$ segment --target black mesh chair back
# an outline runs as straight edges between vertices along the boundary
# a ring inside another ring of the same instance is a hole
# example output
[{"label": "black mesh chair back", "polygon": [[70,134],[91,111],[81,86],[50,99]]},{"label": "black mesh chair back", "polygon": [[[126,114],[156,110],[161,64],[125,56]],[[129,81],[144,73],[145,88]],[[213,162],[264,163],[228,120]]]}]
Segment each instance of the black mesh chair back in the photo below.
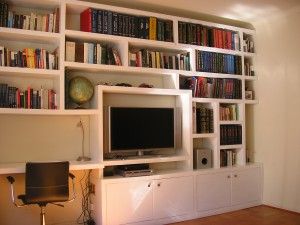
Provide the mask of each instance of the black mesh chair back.
[{"label": "black mesh chair back", "polygon": [[65,161],[66,162],[55,162],[39,163],[35,162],[26,164],[25,200],[26,204],[45,204],[53,202],[63,202],[69,200],[69,184],[68,180],[69,176],[69,162]]}]

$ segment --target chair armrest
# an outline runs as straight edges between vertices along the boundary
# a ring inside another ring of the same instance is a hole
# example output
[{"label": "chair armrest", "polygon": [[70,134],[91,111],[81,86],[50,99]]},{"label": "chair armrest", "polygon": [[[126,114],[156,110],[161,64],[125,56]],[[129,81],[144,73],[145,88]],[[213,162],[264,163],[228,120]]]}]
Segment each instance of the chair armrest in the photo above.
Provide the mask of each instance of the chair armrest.
[{"label": "chair armrest", "polygon": [[13,203],[16,207],[22,207],[26,205],[24,204],[17,204],[16,200],[15,202],[14,192],[14,188],[13,184],[15,181],[15,180],[12,176],[8,176],[7,179],[10,184],[11,190],[11,199]]}]

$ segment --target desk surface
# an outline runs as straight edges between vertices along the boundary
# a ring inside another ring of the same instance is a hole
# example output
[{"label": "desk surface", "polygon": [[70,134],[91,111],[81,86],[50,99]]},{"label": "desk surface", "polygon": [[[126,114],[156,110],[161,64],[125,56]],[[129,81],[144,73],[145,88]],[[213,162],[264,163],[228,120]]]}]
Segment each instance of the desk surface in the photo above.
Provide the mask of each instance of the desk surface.
[{"label": "desk surface", "polygon": [[[6,174],[21,173],[25,173],[25,163],[1,163],[0,166],[0,174]],[[103,165],[94,161],[79,162],[77,161],[70,161],[70,170],[76,170],[95,169],[99,169],[104,168]]]}]

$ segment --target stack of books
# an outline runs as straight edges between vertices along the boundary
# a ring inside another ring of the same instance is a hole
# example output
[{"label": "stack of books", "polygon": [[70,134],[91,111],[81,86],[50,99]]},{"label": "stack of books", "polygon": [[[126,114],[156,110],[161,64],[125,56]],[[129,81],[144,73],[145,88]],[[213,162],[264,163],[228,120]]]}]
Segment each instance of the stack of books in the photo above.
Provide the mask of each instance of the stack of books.
[{"label": "stack of books", "polygon": [[253,63],[248,62],[250,61],[245,60],[244,68],[245,70],[245,75],[248,76],[255,76],[254,68],[252,64]]},{"label": "stack of books", "polygon": [[242,144],[242,126],[240,125],[221,125],[220,128],[220,145],[229,145]]},{"label": "stack of books", "polygon": [[220,153],[220,166],[222,167],[233,166],[237,164],[237,159],[236,159],[237,154],[235,150],[221,150]]},{"label": "stack of books", "polygon": [[67,41],[66,44],[66,61],[72,62],[76,62],[94,64],[99,64],[114,65],[121,66],[122,64],[120,56],[118,50],[114,48],[102,44],[96,43],[87,43],[73,42]]},{"label": "stack of books", "polygon": [[196,45],[211,47],[226,49],[233,50],[240,50],[240,39],[238,33],[234,31],[211,27],[205,26],[199,24],[189,23],[179,21],[178,24],[179,39],[179,43],[189,44]]},{"label": "stack of books", "polygon": [[241,99],[242,97],[242,84],[241,80],[235,79],[210,78],[200,77],[187,77],[181,76],[180,79],[180,89],[187,89],[192,90],[192,93],[193,97],[206,98],[210,98],[231,99]]},{"label": "stack of books", "polygon": [[208,52],[196,50],[196,71],[204,72],[219,73],[232,74],[241,75],[242,73],[242,60],[241,56],[220,53]]},{"label": "stack of books", "polygon": [[234,121],[239,119],[239,114],[238,107],[236,104],[226,105],[222,105],[224,104],[220,105],[220,110],[219,108],[220,116],[220,120],[223,121]]},{"label": "stack of books", "polygon": [[254,42],[251,38],[251,36],[246,36],[245,38],[244,36],[243,45],[243,51],[246,52],[254,53]]},{"label": "stack of books", "polygon": [[201,107],[197,108],[198,107],[193,108],[193,133],[212,133],[214,132],[213,119],[213,109],[203,107],[202,105]]},{"label": "stack of books", "polygon": [[124,14],[119,13],[105,10],[100,10],[89,8],[80,14],[80,27],[81,31],[114,35],[123,36],[146,39],[156,40],[169,42],[173,42],[173,22],[170,20],[164,20],[154,17],[136,16]]},{"label": "stack of books", "polygon": [[166,69],[185,70],[189,71],[191,69],[190,66],[190,53],[188,52],[174,55],[174,54],[163,52],[153,51],[145,49],[141,49],[143,50],[129,52],[129,57],[130,63],[129,61],[130,66],[139,67],[157,68]]},{"label": "stack of books", "polygon": [[0,66],[15,67],[25,67],[35,69],[44,69],[57,70],[59,65],[58,58],[58,54],[56,49],[53,53],[49,53],[47,50],[39,48],[35,49],[31,48],[26,48],[21,51],[13,51],[3,46],[0,46]]},{"label": "stack of books", "polygon": [[9,9],[9,5],[6,3],[0,3],[0,26],[4,27],[21,29],[38,31],[49,32],[54,32],[59,33],[59,10],[60,9],[56,8],[53,13],[45,14],[38,14],[34,12],[31,12],[31,13],[27,15],[23,14],[18,14],[14,12]]},{"label": "stack of books", "polygon": [[0,83],[0,108],[13,108],[36,109],[57,109],[57,95],[54,90],[41,88],[40,90],[34,90],[28,86],[27,90],[23,91],[16,87],[9,86],[8,84]]}]

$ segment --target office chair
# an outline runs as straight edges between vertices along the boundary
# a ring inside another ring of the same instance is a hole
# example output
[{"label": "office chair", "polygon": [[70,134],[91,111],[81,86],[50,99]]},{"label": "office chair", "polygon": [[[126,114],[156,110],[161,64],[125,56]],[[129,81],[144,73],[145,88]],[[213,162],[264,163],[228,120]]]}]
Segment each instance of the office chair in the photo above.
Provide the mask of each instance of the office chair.
[{"label": "office chair", "polygon": [[[18,199],[22,200],[22,204],[18,204],[15,200],[13,182],[14,184],[15,180],[12,176],[8,176],[7,179],[9,181],[11,188],[11,196],[13,204],[17,207],[22,207],[34,204],[36,204],[40,207],[41,211],[40,216],[40,224],[45,225],[45,209],[47,204],[52,204],[63,207],[63,205],[58,202],[70,202],[74,200],[76,196],[74,181],[75,176],[69,172],[69,162],[65,161],[66,162],[52,162],[34,163],[32,162],[26,163],[25,188],[25,195],[18,195]],[[69,200],[69,184],[68,179],[71,178],[72,180],[73,197]]]}]

